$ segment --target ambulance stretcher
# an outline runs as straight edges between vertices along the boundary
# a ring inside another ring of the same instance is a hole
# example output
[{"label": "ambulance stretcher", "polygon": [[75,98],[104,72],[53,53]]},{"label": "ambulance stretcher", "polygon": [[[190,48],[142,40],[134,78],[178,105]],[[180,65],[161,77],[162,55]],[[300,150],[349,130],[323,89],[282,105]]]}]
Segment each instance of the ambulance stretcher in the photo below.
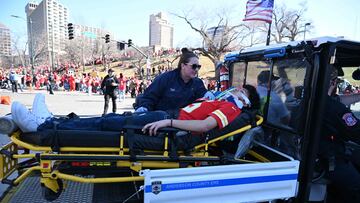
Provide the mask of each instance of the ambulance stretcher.
[{"label": "ambulance stretcher", "polygon": [[[245,141],[241,137],[238,150],[241,155],[241,159],[225,156],[223,152],[225,140],[233,140],[242,136],[253,136],[263,120],[260,116],[256,116],[256,121],[246,126],[237,126],[237,120],[242,120],[245,114],[241,114],[236,120],[220,131],[213,131],[205,135],[203,140],[190,148],[184,149],[177,147],[176,135],[178,129],[162,129],[163,150],[136,150],[128,147],[129,138],[135,131],[139,131],[142,127],[132,126],[127,126],[120,132],[97,131],[53,130],[31,133],[23,133],[17,130],[9,134],[11,141],[0,149],[0,179],[5,183],[16,186],[34,172],[39,172],[44,199],[52,201],[58,198],[66,186],[63,181],[73,181],[87,183],[144,182],[144,202],[151,202],[184,202],[205,201],[209,202],[230,201],[235,198],[241,201],[257,201],[271,199],[284,199],[295,196],[299,162],[275,150],[256,142],[251,150],[247,150],[250,146],[249,137]],[[116,175],[120,171],[129,171],[130,175],[126,177]],[[16,171],[20,174],[15,179],[9,180],[8,177]],[[106,178],[97,176],[97,174],[107,174]]]}]

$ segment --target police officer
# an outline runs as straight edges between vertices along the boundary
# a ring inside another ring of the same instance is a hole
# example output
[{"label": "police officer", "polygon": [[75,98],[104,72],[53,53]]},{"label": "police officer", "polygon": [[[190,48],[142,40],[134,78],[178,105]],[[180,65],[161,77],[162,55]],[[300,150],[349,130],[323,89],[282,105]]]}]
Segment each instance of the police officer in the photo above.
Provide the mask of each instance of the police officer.
[{"label": "police officer", "polygon": [[114,71],[111,69],[108,70],[108,75],[106,75],[101,84],[101,89],[102,89],[104,93],[104,97],[105,101],[104,108],[103,116],[107,113],[110,97],[112,100],[112,108],[113,106],[112,112],[115,113],[116,113],[116,106],[117,92],[117,88],[119,84],[118,80],[117,79],[114,74]]},{"label": "police officer", "polygon": [[184,107],[193,102],[197,99],[205,96],[211,99],[215,98],[212,93],[207,91],[201,79],[197,77],[200,68],[198,56],[186,48],[183,48],[181,57],[180,57],[177,69],[163,73],[154,80],[145,91],[143,95],[137,98],[136,105],[136,112],[141,112],[159,110],[167,111],[173,118],[177,118],[177,113],[180,108]]},{"label": "police officer", "polygon": [[360,144],[360,122],[349,109],[336,98],[332,95],[337,85],[337,76],[332,78],[328,94],[325,101],[325,111],[323,115],[322,128],[322,134],[319,149],[319,156],[325,165],[328,172],[328,178],[331,182],[330,187],[330,192],[329,196],[333,202],[335,197],[340,198],[334,202],[360,202],[360,165],[357,165],[360,159],[359,153],[353,148],[348,147],[347,142],[350,141]]},{"label": "police officer", "polygon": [[54,73],[52,72],[50,72],[48,78],[48,82],[49,94],[54,94],[53,90],[55,83]]}]

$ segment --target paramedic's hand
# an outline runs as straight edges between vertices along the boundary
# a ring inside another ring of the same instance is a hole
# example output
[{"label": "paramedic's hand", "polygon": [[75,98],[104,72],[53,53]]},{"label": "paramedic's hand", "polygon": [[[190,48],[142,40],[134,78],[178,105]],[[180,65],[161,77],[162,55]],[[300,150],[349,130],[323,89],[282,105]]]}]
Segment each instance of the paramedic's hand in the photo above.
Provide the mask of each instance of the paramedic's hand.
[{"label": "paramedic's hand", "polygon": [[135,110],[136,113],[141,113],[146,112],[149,110],[145,107],[140,107]]},{"label": "paramedic's hand", "polygon": [[161,120],[156,122],[150,123],[146,125],[142,128],[143,133],[144,133],[148,130],[149,131],[149,135],[152,136],[157,134],[157,130],[160,128],[161,128],[165,127],[170,126],[171,122],[170,118],[165,120]]},{"label": "paramedic's hand", "polygon": [[205,98],[209,100],[215,100],[215,96],[211,91],[207,91],[204,95],[203,98]]}]

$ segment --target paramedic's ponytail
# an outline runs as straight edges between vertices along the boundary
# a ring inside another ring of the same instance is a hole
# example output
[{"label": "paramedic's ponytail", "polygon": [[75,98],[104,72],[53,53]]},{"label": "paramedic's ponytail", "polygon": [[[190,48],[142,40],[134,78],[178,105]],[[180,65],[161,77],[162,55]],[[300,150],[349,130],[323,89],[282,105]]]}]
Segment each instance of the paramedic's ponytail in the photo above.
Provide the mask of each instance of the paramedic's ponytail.
[{"label": "paramedic's ponytail", "polygon": [[192,58],[194,57],[198,58],[198,57],[195,53],[191,51],[186,48],[182,48],[181,50],[182,54],[180,57],[177,68],[180,72],[181,68],[181,64],[184,64],[189,62],[191,57]]}]

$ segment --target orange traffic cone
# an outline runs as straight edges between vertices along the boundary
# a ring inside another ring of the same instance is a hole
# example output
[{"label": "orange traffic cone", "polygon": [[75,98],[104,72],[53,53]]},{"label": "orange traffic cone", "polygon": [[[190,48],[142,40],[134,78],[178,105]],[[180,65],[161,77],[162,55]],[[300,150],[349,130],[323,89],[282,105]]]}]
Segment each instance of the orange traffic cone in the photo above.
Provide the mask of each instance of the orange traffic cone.
[{"label": "orange traffic cone", "polygon": [[1,104],[10,105],[11,103],[10,96],[0,96],[0,102]]}]

